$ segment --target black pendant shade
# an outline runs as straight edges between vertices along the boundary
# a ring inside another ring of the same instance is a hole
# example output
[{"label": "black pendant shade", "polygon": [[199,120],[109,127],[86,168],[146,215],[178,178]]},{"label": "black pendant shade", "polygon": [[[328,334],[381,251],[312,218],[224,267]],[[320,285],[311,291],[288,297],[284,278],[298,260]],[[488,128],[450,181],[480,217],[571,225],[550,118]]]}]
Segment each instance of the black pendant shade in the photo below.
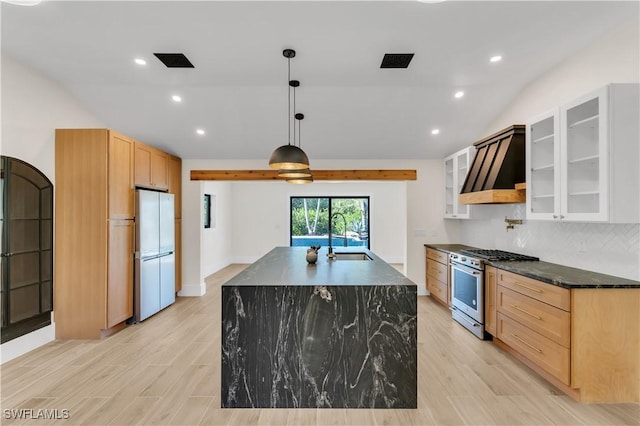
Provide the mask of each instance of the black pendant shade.
[{"label": "black pendant shade", "polygon": [[312,175],[311,171],[307,168],[308,169],[300,169],[284,170],[280,170],[278,174],[278,178],[287,178],[285,179],[295,178],[308,177],[312,176]]},{"label": "black pendant shade", "polygon": [[269,167],[276,169],[286,170],[309,169],[309,159],[302,149],[293,145],[282,145],[275,150],[272,154],[269,161]]},{"label": "black pendant shade", "polygon": [[291,178],[286,180],[287,183],[298,184],[302,184],[313,183],[313,177],[311,176],[306,176],[308,177],[303,177]]}]

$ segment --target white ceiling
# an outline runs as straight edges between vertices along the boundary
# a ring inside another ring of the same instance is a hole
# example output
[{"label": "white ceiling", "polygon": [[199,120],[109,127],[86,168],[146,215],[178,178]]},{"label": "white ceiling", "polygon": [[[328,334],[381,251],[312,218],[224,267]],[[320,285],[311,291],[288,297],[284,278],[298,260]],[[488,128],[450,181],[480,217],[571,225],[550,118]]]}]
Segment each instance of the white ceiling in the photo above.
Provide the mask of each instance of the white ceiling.
[{"label": "white ceiling", "polygon": [[[275,147],[287,143],[287,61],[281,53],[284,48],[294,48],[298,55],[291,61],[292,77],[302,81],[297,93],[298,110],[306,115],[302,123],[302,147],[312,159],[423,158],[442,157],[483,137],[489,126],[527,84],[603,34],[638,15],[638,2],[587,1],[515,2],[454,1],[432,4],[409,1],[287,1],[283,2],[161,1],[126,2],[122,1],[46,1],[36,7],[24,7],[2,4],[2,50],[20,61],[31,66],[63,85],[107,126],[185,158],[248,159],[267,159]],[[185,53],[196,69],[167,69],[151,53]],[[416,53],[408,69],[379,69],[383,53]],[[133,58],[142,57],[148,61],[146,68],[134,65]],[[505,59],[493,65],[488,58],[500,53]],[[457,89],[467,92],[462,100],[452,97]],[[169,99],[175,93],[183,97],[179,105]],[[206,129],[206,136],[195,135],[195,128]],[[441,130],[438,136],[431,135],[433,127]]]}]

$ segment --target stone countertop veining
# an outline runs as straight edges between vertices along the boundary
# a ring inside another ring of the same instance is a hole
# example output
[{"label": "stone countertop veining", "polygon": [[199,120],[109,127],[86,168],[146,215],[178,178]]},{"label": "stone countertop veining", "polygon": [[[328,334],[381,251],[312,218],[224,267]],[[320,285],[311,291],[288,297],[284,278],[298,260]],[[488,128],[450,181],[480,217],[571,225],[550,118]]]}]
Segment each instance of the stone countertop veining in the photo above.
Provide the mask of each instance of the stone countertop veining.
[{"label": "stone countertop veining", "polygon": [[478,249],[475,247],[469,246],[461,244],[424,244],[424,246],[449,253],[455,252],[459,252],[460,250],[467,249]]},{"label": "stone countertop veining", "polygon": [[361,286],[394,285],[415,286],[417,285],[369,250],[363,247],[334,247],[334,253],[343,253],[348,252],[365,253],[373,259],[369,261],[353,260],[328,260],[327,255],[327,247],[322,247],[318,253],[317,263],[312,265],[306,262],[307,247],[276,247],[223,285],[224,286],[313,286],[317,285],[330,286]]},{"label": "stone countertop veining", "polygon": [[501,261],[485,261],[485,263],[501,269],[541,281],[569,289],[584,288],[640,288],[640,282],[624,278],[599,273],[552,263],[541,261],[521,261],[517,262]]}]

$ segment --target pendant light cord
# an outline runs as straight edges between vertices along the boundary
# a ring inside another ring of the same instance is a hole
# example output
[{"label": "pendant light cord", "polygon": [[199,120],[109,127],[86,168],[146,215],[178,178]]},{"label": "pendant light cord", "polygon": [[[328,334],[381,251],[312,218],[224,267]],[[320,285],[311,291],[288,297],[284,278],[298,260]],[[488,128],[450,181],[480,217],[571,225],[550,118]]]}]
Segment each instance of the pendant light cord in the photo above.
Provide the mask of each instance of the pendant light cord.
[{"label": "pendant light cord", "polygon": [[[288,58],[288,78],[287,78],[288,96],[288,144],[291,145],[291,100],[290,69],[290,64],[291,58]],[[295,128],[294,130],[294,137],[295,135]]]},{"label": "pendant light cord", "polygon": [[296,122],[295,115],[297,110],[296,107],[296,87],[298,86],[294,86],[293,91],[293,114],[294,118],[293,129],[294,136],[293,137],[293,143],[295,147],[296,145],[296,133],[295,135],[296,129]]}]

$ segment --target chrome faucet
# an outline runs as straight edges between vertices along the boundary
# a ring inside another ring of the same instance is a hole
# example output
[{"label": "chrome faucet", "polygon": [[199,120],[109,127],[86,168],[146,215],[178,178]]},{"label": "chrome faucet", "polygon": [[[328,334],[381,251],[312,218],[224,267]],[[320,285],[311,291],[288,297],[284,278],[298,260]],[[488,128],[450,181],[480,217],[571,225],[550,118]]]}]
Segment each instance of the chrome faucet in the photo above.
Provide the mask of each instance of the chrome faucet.
[{"label": "chrome faucet", "polygon": [[[336,216],[341,216],[343,220],[344,226],[344,239],[343,243],[344,247],[347,247],[347,228],[346,219],[343,213],[336,212],[331,215],[331,219],[332,219]],[[332,220],[331,220],[329,226],[329,245],[328,252],[327,256],[331,259],[335,259],[335,254],[333,253],[332,238],[332,228],[331,226]]]}]

